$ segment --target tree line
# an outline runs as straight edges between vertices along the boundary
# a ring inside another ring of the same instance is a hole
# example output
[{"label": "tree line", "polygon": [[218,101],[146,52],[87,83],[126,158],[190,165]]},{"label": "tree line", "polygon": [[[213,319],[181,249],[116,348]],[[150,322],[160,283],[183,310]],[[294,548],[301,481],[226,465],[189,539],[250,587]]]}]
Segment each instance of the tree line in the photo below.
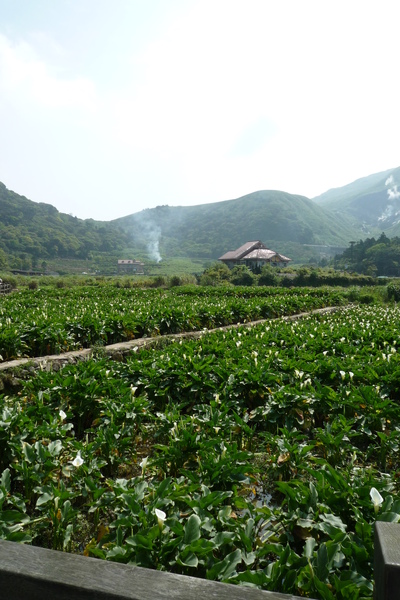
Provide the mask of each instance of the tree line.
[{"label": "tree line", "polygon": [[334,264],[336,269],[350,270],[360,274],[375,276],[400,277],[400,237],[388,238],[384,232],[377,238],[369,238],[355,242],[351,242],[349,248],[345,250],[342,254],[335,257]]}]

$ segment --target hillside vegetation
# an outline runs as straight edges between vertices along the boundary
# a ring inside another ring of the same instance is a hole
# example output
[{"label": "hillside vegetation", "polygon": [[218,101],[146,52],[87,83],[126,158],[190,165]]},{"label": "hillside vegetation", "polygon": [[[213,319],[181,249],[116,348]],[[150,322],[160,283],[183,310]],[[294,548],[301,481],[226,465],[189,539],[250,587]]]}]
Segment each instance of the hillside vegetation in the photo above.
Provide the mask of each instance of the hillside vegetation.
[{"label": "hillside vegetation", "polygon": [[[4,184],[0,183],[0,269],[53,270],[63,273],[88,271],[106,274],[115,274],[118,258],[132,258],[145,261],[147,274],[198,273],[229,250],[233,250],[247,241],[260,239],[269,247],[291,258],[293,264],[319,263],[322,259],[326,261],[347,249],[350,241],[380,236],[383,230],[389,238],[400,236],[400,167],[365,177],[343,187],[330,190],[313,200],[301,196],[278,191],[258,191],[235,199],[195,206],[177,207],[162,205],[107,222],[90,219],[83,220],[60,212],[52,205],[34,202],[7,189]],[[363,269],[356,267],[359,271],[366,272],[364,256]]]},{"label": "hillside vegetation", "polygon": [[[154,267],[163,259],[164,263],[183,258],[193,262],[192,272],[200,272],[203,267],[198,261],[212,261],[227,251],[236,248],[246,241],[260,239],[276,250],[289,256],[296,262],[307,262],[313,254],[312,245],[334,246],[336,250],[347,245],[353,234],[348,223],[304,197],[276,191],[260,191],[232,200],[190,207],[157,206],[110,222],[83,220],[60,212],[50,204],[36,203],[7,189],[4,184],[0,184],[0,269],[43,269],[43,263],[48,268],[62,272],[89,270],[111,274],[115,272],[117,258],[134,258],[146,261],[148,268]],[[70,262],[75,261],[76,267]]]},{"label": "hillside vegetation", "polygon": [[347,222],[315,204],[305,197],[277,191],[258,191],[233,200],[188,207],[159,206],[153,209],[149,209],[113,221],[124,230],[131,233],[136,245],[140,245],[144,249],[150,247],[153,240],[159,239],[159,248],[161,255],[174,256],[184,255],[193,257],[216,258],[247,241],[259,239],[278,246],[276,250],[283,252],[287,243],[345,246],[352,237],[353,231]]},{"label": "hillside vegetation", "polygon": [[400,167],[361,178],[343,187],[330,190],[313,199],[318,205],[328,209],[337,215],[342,215],[353,224],[355,239],[369,235],[378,235],[383,231],[390,237],[400,235]]},{"label": "hillside vegetation", "polygon": [[94,252],[112,252],[121,248],[127,243],[127,236],[113,223],[95,221],[91,219],[83,220],[60,212],[51,205],[43,203],[36,203],[7,189],[4,184],[0,183],[0,267],[6,267],[8,262],[15,268],[32,268],[49,259],[86,259]]},{"label": "hillside vegetation", "polygon": [[[400,428],[399,391],[399,304],[342,305],[348,301],[342,290],[177,287],[172,290],[116,289],[113,283],[108,288],[42,289],[18,291],[6,297],[1,309],[4,316],[0,353],[6,358],[86,346],[92,349],[84,359],[64,364],[53,357],[31,360],[17,369],[2,364],[0,407],[3,421],[0,439],[0,538],[121,563],[305,597],[343,600],[372,599],[374,588],[374,532],[376,521],[400,522],[398,433]],[[131,353],[109,351],[100,344],[121,338],[131,340]],[[291,320],[288,315],[326,306],[341,308]],[[155,336],[191,329],[191,335],[177,338]],[[246,325],[223,326],[240,321]],[[255,318],[268,320],[249,324]]]},{"label": "hillside vegetation", "polygon": [[351,270],[361,274],[391,277],[400,277],[400,237],[388,238],[383,232],[378,239],[371,237],[354,244],[341,255],[336,258],[335,263],[338,268]]}]

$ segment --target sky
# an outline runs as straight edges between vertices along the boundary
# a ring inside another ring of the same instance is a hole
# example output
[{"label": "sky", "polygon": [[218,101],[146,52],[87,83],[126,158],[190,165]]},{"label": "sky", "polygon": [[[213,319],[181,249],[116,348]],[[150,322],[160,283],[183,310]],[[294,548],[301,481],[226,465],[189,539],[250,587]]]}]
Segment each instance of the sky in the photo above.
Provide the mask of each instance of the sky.
[{"label": "sky", "polygon": [[80,217],[107,221],[160,205],[187,206],[233,199],[258,190],[280,190],[310,198],[368,175],[400,166],[400,126],[398,60],[400,3],[396,0],[111,0],[0,0],[0,180],[7,188],[34,201],[52,204],[60,211]]}]

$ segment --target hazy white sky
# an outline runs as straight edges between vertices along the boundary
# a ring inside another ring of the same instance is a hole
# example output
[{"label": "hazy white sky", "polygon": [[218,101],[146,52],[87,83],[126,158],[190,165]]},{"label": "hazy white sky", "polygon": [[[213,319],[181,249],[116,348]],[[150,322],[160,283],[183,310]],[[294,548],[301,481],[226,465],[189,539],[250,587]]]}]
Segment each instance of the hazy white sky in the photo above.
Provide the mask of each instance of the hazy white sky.
[{"label": "hazy white sky", "polygon": [[400,166],[399,53],[400,1],[389,0],[0,0],[0,180],[10,189],[37,202],[45,202],[81,218],[109,220],[160,205],[192,205],[231,199],[260,189],[277,189],[310,197],[373,173]]}]

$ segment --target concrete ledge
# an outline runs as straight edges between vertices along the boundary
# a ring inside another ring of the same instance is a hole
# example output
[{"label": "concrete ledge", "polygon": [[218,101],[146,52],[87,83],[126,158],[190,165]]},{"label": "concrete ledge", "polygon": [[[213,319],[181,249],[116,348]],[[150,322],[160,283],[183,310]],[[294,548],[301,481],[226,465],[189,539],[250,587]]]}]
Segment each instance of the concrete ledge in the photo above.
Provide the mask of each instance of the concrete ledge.
[{"label": "concrete ledge", "polygon": [[394,600],[400,597],[400,524],[380,521],[375,523],[374,567],[375,584],[374,595],[375,600]]},{"label": "concrete ledge", "polygon": [[203,600],[301,600],[299,597],[216,582],[111,562],[0,540],[0,596],[5,599],[22,600]]},{"label": "concrete ledge", "polygon": [[[166,343],[187,338],[192,339],[196,339],[208,333],[240,327],[251,327],[271,321],[271,319],[262,319],[260,320],[232,324],[208,330],[192,331],[175,334],[135,339],[102,347],[99,348],[107,356],[115,360],[123,360],[123,357],[142,348],[161,343]],[[76,362],[90,359],[94,352],[92,348],[70,351],[62,354],[48,355],[40,357],[28,358],[22,358],[0,363],[0,373],[30,366],[34,369],[38,368],[50,370],[57,370],[64,365]],[[292,315],[278,317],[275,319],[288,320],[297,320],[311,315],[331,313],[342,309],[344,307],[327,307],[320,309],[316,309],[306,313],[299,313]]]}]

